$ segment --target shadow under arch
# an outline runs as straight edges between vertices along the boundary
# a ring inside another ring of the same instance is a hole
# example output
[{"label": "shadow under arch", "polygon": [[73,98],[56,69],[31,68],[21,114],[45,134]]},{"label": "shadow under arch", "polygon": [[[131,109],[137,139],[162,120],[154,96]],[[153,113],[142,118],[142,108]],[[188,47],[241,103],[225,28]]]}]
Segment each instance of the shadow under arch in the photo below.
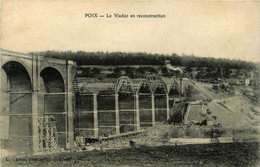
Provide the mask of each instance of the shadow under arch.
[{"label": "shadow under arch", "polygon": [[42,78],[44,85],[45,90],[44,97],[44,102],[43,106],[44,110],[44,116],[51,116],[55,119],[58,137],[58,146],[61,148],[66,148],[66,146],[68,138],[68,133],[67,112],[67,103],[69,103],[65,100],[66,98],[65,87],[65,83],[61,73],[55,68],[53,67],[47,67],[43,69],[42,69],[40,73],[40,77]]},{"label": "shadow under arch", "polygon": [[2,68],[5,72],[8,77],[9,90],[13,92],[26,91],[31,91],[32,87],[31,86],[31,80],[28,72],[24,66],[20,63],[15,61],[10,61],[6,63],[2,66]]},{"label": "shadow under arch", "polygon": [[24,152],[29,153],[33,152],[33,146],[32,127],[33,129],[32,120],[32,86],[30,77],[29,73],[25,67],[20,62],[14,61],[10,61],[3,64],[2,68],[6,75],[1,74],[1,90],[3,87],[6,89],[1,91],[1,98],[8,98],[6,99],[1,99],[1,103],[5,101],[8,104],[5,104],[6,110],[8,110],[8,114],[6,121],[10,121],[5,124],[5,128],[8,129],[8,150],[18,153]]},{"label": "shadow under arch", "polygon": [[46,92],[49,93],[54,93],[63,92],[65,91],[65,87],[64,80],[60,72],[56,69],[52,67],[46,67],[40,72],[40,76],[41,76],[44,82]]},{"label": "shadow under arch", "polygon": [[170,98],[174,98],[179,97],[181,96],[179,83],[175,81],[170,85],[169,90],[169,92],[168,93]]}]

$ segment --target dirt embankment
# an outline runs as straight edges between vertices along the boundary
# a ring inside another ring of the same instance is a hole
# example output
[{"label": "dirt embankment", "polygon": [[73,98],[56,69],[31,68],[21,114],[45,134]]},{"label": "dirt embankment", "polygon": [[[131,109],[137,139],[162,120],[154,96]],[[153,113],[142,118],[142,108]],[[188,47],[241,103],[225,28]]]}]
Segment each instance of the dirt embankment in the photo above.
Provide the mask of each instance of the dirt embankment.
[{"label": "dirt embankment", "polygon": [[190,80],[184,80],[184,89],[190,91],[185,93],[189,95],[189,100],[198,100],[207,99],[211,101],[208,104],[209,111],[212,113],[212,116],[216,116],[217,118],[216,122],[220,123],[223,127],[238,126],[258,126],[260,123],[260,111],[258,107],[246,96],[242,92],[242,87],[232,87],[232,92],[223,91],[217,91],[213,89],[213,84],[207,83],[202,83]]}]

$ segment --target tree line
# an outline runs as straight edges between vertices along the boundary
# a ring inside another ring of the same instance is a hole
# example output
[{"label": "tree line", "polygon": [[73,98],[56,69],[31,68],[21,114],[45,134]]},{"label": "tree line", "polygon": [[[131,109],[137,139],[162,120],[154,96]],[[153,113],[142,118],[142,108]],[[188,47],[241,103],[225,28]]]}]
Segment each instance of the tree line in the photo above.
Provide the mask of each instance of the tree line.
[{"label": "tree line", "polygon": [[129,52],[88,52],[82,51],[74,52],[68,51],[64,52],[54,51],[45,51],[47,52],[32,53],[34,54],[38,54],[49,58],[53,58],[71,60],[75,61],[79,65],[102,65],[106,66],[111,65],[165,65],[165,60],[170,60],[170,63],[174,66],[193,67],[197,67],[197,68],[201,67],[218,68],[220,67],[226,69],[243,69],[248,71],[257,70],[257,65],[256,63],[239,60],[235,60],[219,58],[201,57],[196,57],[193,55],[188,55],[182,54],[184,55],[170,54],[172,55],[166,54],[152,54],[143,52],[139,53]]}]

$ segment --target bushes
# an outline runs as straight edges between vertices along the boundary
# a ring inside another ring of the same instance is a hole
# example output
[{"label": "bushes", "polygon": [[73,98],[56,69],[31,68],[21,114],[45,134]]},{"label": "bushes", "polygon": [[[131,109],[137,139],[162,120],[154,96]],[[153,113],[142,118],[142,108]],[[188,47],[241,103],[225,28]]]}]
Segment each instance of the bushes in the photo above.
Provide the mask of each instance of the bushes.
[{"label": "bushes", "polygon": [[212,128],[209,130],[204,132],[205,134],[204,135],[211,138],[220,137],[225,133],[225,130],[220,128]]},{"label": "bushes", "polygon": [[211,128],[210,127],[202,126],[172,126],[170,132],[170,136],[173,138],[205,138],[209,136],[205,135],[206,133],[206,132],[210,131]]},{"label": "bushes", "polygon": [[229,127],[225,128],[221,127],[217,127],[197,126],[188,126],[182,125],[184,126],[179,125],[175,125],[175,126],[172,125],[169,129],[169,135],[173,138],[208,138],[227,137],[233,137],[233,138],[235,142],[253,142],[258,141],[259,136],[259,132],[258,129],[251,127]]}]

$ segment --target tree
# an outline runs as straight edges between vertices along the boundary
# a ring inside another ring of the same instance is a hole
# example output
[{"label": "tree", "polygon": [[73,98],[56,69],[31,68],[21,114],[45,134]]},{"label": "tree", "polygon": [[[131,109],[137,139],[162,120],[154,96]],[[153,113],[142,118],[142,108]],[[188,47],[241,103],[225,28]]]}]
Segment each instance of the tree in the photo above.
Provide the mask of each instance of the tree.
[{"label": "tree", "polygon": [[91,69],[89,68],[82,68],[82,72],[81,77],[91,77]]},{"label": "tree", "polygon": [[136,69],[136,74],[137,72],[138,77],[144,76],[145,75],[146,69],[143,67],[138,67],[140,68]]},{"label": "tree", "polygon": [[118,67],[116,67],[113,71],[113,73],[111,74],[107,74],[107,78],[118,78],[123,75],[122,74],[122,73],[120,68]]},{"label": "tree", "polygon": [[204,77],[204,76],[200,70],[196,75],[195,78],[198,79],[203,79]]},{"label": "tree", "polygon": [[169,76],[169,72],[167,68],[167,67],[164,66],[161,70],[163,76]]},{"label": "tree", "polygon": [[121,69],[118,67],[116,67],[113,71],[114,74],[118,76],[121,76],[122,74]]},{"label": "tree", "polygon": [[100,74],[101,70],[98,68],[93,68],[91,71],[91,73],[93,76],[98,75]]},{"label": "tree", "polygon": [[135,78],[135,73],[134,68],[128,66],[128,67],[125,68],[125,75],[131,78]]},{"label": "tree", "polygon": [[138,53],[110,52],[112,53],[106,52],[89,52],[81,51],[75,52],[67,51],[63,52],[55,51],[48,51],[44,52],[37,53],[37,52],[31,54],[38,54],[47,58],[55,58],[60,59],[71,60],[75,61],[79,65],[164,65],[166,58],[170,60],[172,65],[176,66],[191,67],[209,67],[216,68],[220,66],[226,69],[243,69],[249,72],[257,70],[259,65],[256,63],[243,61],[239,60],[221,59],[196,57],[192,55],[191,56],[183,54],[182,56],[175,54],[170,55],[164,54],[158,54]]},{"label": "tree", "polygon": [[192,71],[192,68],[189,66],[184,69],[189,73],[193,72]]},{"label": "tree", "polygon": [[156,69],[152,67],[148,67],[148,71],[151,73],[157,74],[158,73]]}]

